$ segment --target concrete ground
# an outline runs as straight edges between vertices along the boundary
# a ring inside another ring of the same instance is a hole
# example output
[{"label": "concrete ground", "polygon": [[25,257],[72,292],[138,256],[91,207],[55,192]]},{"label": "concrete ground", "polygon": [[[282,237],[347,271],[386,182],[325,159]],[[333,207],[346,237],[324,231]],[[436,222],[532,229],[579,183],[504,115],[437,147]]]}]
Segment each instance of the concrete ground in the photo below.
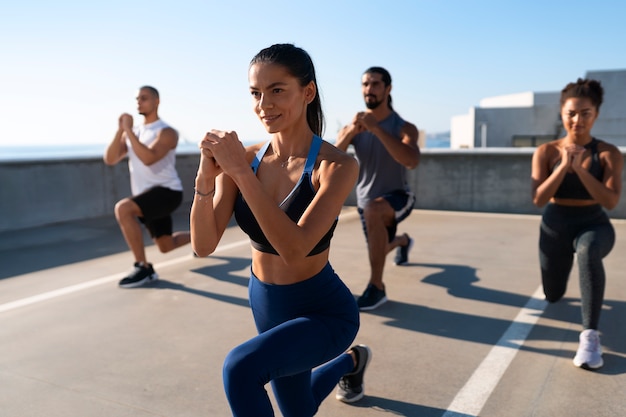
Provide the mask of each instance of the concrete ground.
[{"label": "concrete ground", "polygon": [[[450,417],[531,416],[535,417],[626,416],[626,279],[626,222],[614,221],[618,241],[605,263],[608,278],[601,326],[605,366],[595,373],[575,368],[571,363],[581,328],[577,271],[573,272],[565,300],[546,306],[539,290],[537,251],[539,216],[528,216],[415,210],[401,225],[400,232],[408,232],[416,241],[407,266],[394,266],[390,253],[384,274],[390,301],[376,310],[361,315],[362,323],[356,342],[370,345],[374,355],[366,376],[366,398],[351,406],[327,397],[317,415],[326,417],[439,416]],[[188,246],[164,255],[149,245],[148,255],[162,279],[146,288],[118,289],[117,283],[131,268],[132,258],[112,217],[0,234],[0,417],[71,417],[226,416],[231,415],[222,389],[221,368],[225,355],[234,346],[256,334],[246,299],[250,249],[245,236],[236,226],[228,229],[214,256],[194,259]],[[343,213],[332,244],[331,263],[355,295],[362,293],[370,271],[360,222],[353,207]],[[189,221],[184,213],[175,218],[178,227],[187,228]]]}]

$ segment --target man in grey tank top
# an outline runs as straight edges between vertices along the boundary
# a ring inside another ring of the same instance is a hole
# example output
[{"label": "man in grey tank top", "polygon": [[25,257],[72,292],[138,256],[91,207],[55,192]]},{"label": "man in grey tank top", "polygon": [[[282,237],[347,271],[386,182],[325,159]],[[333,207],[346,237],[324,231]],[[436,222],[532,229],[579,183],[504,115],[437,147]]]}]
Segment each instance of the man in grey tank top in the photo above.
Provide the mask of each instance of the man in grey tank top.
[{"label": "man in grey tank top", "polygon": [[418,130],[416,126],[402,119],[393,109],[391,103],[391,77],[388,71],[380,67],[371,67],[362,75],[362,91],[366,107],[366,111],[358,112],[351,123],[340,130],[335,145],[346,152],[349,145],[353,145],[360,168],[356,189],[358,206],[368,247],[371,272],[366,290],[358,300],[359,310],[372,310],[387,301],[383,275],[386,255],[396,248],[395,264],[400,265],[406,264],[413,241],[408,234],[397,235],[397,224],[410,214],[416,200],[408,185],[406,178],[407,170],[416,168],[420,159],[420,151],[418,145]]}]

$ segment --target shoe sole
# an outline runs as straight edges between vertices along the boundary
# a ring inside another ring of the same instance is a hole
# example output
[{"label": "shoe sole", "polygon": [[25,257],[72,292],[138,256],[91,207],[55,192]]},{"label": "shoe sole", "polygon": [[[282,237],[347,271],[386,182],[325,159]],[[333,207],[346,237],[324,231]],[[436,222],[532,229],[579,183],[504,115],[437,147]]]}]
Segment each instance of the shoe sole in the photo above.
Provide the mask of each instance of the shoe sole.
[{"label": "shoe sole", "polygon": [[409,242],[407,250],[407,260],[403,262],[394,262],[396,266],[397,265],[404,265],[408,263],[408,255],[410,252],[412,248],[415,240],[409,237]]},{"label": "shoe sole", "polygon": [[[349,399],[338,394],[336,394],[336,399],[345,403],[352,403],[356,402],[360,400],[364,397],[365,388],[365,384],[363,381],[361,393],[354,397]],[[364,373],[367,368],[371,360],[372,356],[372,352],[370,348],[366,345],[360,344],[359,347],[366,349],[368,354],[366,362],[364,368]]]},{"label": "shoe sole", "polygon": [[356,402],[360,400],[364,397],[364,392],[365,384],[363,384],[363,391],[358,395],[354,397],[349,399],[345,397],[338,395],[336,395],[336,399],[344,403],[350,404]]},{"label": "shoe sole", "polygon": [[125,284],[119,284],[119,287],[124,288],[134,288],[142,286],[150,282],[152,282],[158,280],[158,275],[155,273],[139,281],[131,283]]},{"label": "shoe sole", "polygon": [[361,311],[369,311],[375,309],[388,301],[388,299],[386,296],[382,298],[375,304],[370,306],[367,306],[359,307],[360,312]]},{"label": "shoe sole", "polygon": [[574,360],[573,362],[574,366],[585,370],[592,371],[596,370],[602,367],[603,365],[603,361],[601,357],[599,364],[594,364],[593,366],[587,363],[577,364]]}]

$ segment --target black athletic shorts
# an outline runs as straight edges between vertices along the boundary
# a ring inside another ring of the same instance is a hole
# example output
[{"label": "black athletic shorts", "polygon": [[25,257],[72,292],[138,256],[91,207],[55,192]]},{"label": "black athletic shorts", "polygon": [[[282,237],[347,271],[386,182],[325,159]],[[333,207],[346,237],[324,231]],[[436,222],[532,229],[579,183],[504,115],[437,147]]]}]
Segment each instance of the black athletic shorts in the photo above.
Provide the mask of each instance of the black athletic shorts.
[{"label": "black athletic shorts", "polygon": [[152,238],[158,238],[165,235],[171,235],[173,231],[173,226],[171,213],[179,207],[182,202],[184,192],[172,190],[168,188],[158,186],[147,190],[144,192],[130,198],[140,207],[143,216],[138,218],[149,231]]},{"label": "black athletic shorts", "polygon": [[[395,214],[395,221],[391,226],[387,227],[388,241],[390,242],[395,238],[397,230],[397,224],[408,217],[412,212],[416,199],[414,193],[401,190],[396,190],[381,196],[383,198],[387,201],[394,210]],[[366,238],[367,240],[367,233],[363,208],[357,208],[361,218],[362,226]]]}]

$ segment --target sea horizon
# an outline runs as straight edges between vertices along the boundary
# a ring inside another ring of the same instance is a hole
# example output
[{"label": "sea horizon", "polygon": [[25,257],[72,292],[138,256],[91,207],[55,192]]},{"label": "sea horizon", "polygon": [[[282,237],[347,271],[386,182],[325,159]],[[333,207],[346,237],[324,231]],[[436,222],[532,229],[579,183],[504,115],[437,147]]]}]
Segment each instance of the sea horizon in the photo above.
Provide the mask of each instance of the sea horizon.
[{"label": "sea horizon", "polygon": [[[70,144],[48,145],[0,145],[0,162],[39,160],[45,159],[50,160],[101,157],[108,143],[99,143],[95,144]],[[434,137],[426,139],[426,148],[449,148],[450,144],[449,140]],[[178,144],[177,149],[178,153],[186,154],[199,152],[197,143],[194,143],[185,141]],[[261,142],[261,140],[244,141],[244,145],[248,145]]]}]

